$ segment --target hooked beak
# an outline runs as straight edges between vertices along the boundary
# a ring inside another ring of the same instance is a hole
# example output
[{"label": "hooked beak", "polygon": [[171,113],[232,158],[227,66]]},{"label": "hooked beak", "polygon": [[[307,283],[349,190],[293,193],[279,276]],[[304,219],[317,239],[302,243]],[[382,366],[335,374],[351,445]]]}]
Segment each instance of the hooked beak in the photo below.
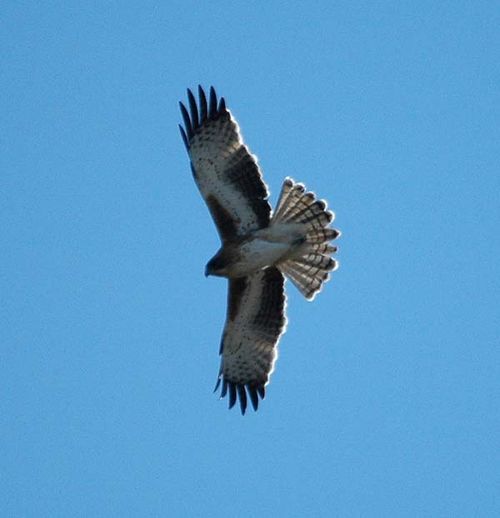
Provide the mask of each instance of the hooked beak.
[{"label": "hooked beak", "polygon": [[208,266],[205,267],[205,271],[204,273],[205,277],[208,277],[210,275],[209,271]]}]

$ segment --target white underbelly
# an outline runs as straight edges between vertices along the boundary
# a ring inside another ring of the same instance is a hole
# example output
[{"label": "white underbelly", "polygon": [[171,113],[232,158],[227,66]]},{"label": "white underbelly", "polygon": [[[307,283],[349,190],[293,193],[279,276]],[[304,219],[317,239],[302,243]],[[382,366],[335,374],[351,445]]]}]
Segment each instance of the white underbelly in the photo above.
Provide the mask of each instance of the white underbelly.
[{"label": "white underbelly", "polygon": [[284,259],[290,252],[290,245],[286,243],[271,242],[259,239],[254,239],[242,244],[240,250],[240,256],[238,261],[231,266],[231,271],[232,275],[241,276],[245,276],[267,267],[275,264]]}]

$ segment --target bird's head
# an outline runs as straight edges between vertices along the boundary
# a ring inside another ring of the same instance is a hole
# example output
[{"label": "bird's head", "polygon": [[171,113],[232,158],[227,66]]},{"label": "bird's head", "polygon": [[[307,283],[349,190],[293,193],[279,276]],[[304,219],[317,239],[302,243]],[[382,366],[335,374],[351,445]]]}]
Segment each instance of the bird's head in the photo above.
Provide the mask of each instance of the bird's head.
[{"label": "bird's head", "polygon": [[223,250],[219,250],[215,256],[210,259],[206,265],[205,270],[205,276],[213,275],[214,276],[227,276],[227,269],[229,262]]}]

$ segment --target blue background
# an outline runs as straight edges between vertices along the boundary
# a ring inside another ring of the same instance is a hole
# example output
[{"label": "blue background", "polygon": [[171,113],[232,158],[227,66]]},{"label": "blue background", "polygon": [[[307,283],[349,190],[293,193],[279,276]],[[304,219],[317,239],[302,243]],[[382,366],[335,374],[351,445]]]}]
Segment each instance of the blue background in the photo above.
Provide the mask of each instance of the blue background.
[{"label": "blue background", "polygon": [[[499,244],[500,212],[499,142],[500,12],[497,2],[194,2],[185,0],[164,2],[3,2],[1,35],[0,314],[0,515],[10,516],[500,516],[500,307]],[[266,398],[258,412],[242,416],[212,394],[219,364],[218,351],[226,304],[226,281],[203,277],[204,264],[219,246],[217,233],[193,181],[178,129],[178,100],[199,83],[217,88],[238,120],[247,143],[258,156],[275,203],[283,177],[290,175],[329,201],[342,231],[339,271],[312,304],[289,285],[289,324]]]}]

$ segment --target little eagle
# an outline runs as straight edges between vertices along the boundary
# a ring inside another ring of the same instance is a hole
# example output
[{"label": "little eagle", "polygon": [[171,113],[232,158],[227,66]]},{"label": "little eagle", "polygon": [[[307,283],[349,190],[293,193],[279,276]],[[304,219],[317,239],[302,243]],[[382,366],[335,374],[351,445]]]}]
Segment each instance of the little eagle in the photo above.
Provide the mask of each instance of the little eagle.
[{"label": "little eagle", "polygon": [[211,87],[208,101],[203,88],[199,86],[199,105],[191,91],[187,90],[190,112],[180,103],[184,126],[179,128],[190,159],[193,176],[215,222],[222,244],[221,248],[206,265],[205,274],[228,278],[227,315],[220,346],[221,364],[215,391],[221,386],[221,398],[229,394],[229,409],[239,400],[242,415],[247,409],[247,393],[255,411],[258,407],[259,398],[263,399],[277,356],[277,344],[286,327],[286,298],[284,286],[286,276],[308,300],[312,300],[329,276],[338,266],[338,262],[330,256],[338,249],[329,243],[339,237],[340,232],[330,227],[335,215],[328,209],[325,201],[316,199],[315,193],[306,191],[304,185],[289,178],[285,178],[274,213],[268,201],[269,194],[256,159],[243,142],[237,123],[227,108],[223,96],[218,101],[215,89]]}]

